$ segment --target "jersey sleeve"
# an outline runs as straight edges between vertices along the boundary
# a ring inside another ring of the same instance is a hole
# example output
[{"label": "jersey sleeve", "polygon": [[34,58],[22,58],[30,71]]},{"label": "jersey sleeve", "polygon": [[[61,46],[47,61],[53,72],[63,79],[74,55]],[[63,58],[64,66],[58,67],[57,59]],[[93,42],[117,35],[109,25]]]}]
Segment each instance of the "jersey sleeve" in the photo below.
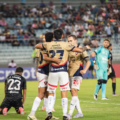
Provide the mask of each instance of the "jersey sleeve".
[{"label": "jersey sleeve", "polygon": [[94,52],[97,54],[101,52],[101,47],[97,48]]},{"label": "jersey sleeve", "polygon": [[86,51],[85,50],[82,54],[82,55],[84,59],[88,57],[89,57]]},{"label": "jersey sleeve", "polygon": [[43,43],[42,45],[44,49],[47,49],[47,43]]},{"label": "jersey sleeve", "polygon": [[37,49],[36,56],[37,57],[39,57],[40,53],[39,55],[39,49]]},{"label": "jersey sleeve", "polygon": [[66,43],[66,47],[65,45],[66,48],[64,48],[68,51],[71,51],[76,47],[70,44],[71,43]]},{"label": "jersey sleeve", "polygon": [[109,51],[108,58],[109,60],[110,57],[110,53]]}]

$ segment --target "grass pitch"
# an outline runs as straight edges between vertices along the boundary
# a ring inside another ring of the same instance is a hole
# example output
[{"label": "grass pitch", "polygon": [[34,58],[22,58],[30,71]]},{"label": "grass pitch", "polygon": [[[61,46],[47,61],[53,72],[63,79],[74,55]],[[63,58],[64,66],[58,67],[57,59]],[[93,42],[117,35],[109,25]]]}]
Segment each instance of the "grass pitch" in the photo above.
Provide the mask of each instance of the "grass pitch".
[{"label": "grass pitch", "polygon": [[[111,100],[107,101],[102,101],[101,98],[101,91],[99,92],[98,101],[96,101],[93,99],[93,95],[95,88],[96,84],[96,80],[94,79],[90,79],[86,80],[83,80],[81,86],[79,93],[78,91],[79,100],[80,98],[80,103],[84,116],[83,118],[75,119],[72,120],[80,120],[78,119],[85,120],[120,120],[120,96],[116,97],[113,97],[112,94],[112,82],[110,79],[107,84],[107,89],[106,96]],[[27,120],[27,115],[30,113],[32,105],[34,100],[37,95],[38,83],[37,81],[27,82],[27,96],[25,104],[25,115],[20,115],[16,114],[14,108],[10,108],[12,109],[9,111],[7,116],[0,115],[0,120]],[[62,111],[60,91],[59,86],[56,91],[56,97],[55,108],[55,112],[52,114],[56,117],[59,117],[59,120],[62,120]],[[44,120],[46,116],[46,112],[41,110],[42,109],[43,101],[42,101],[36,113],[36,118],[37,116],[38,120]],[[0,83],[0,103],[1,103],[4,97],[4,83]],[[117,79],[116,92],[118,94],[120,94],[120,79]],[[68,96],[69,102],[68,108],[69,108],[71,97],[70,92],[68,92]],[[73,116],[78,112],[75,109]]]}]

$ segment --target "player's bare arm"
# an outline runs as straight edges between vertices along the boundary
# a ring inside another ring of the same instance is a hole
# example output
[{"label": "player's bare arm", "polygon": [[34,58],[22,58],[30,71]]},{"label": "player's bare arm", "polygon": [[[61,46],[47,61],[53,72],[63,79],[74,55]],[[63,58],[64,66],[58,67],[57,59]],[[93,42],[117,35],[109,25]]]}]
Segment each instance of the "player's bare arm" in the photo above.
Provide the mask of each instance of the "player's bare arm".
[{"label": "player's bare arm", "polygon": [[44,49],[42,45],[42,43],[40,43],[36,45],[35,48],[38,49]]},{"label": "player's bare arm", "polygon": [[26,97],[26,89],[23,89],[23,107],[24,109],[24,105]]},{"label": "player's bare arm", "polygon": [[90,46],[86,46],[81,48],[76,47],[71,51],[81,53],[88,49],[89,50],[91,50]]},{"label": "player's bare arm", "polygon": [[87,57],[85,58],[86,64],[84,69],[80,71],[81,74],[85,74],[86,72],[89,68],[91,63],[89,59],[89,57]]},{"label": "player's bare arm", "polygon": [[51,58],[47,56],[49,55],[45,54],[43,56],[43,60],[51,62],[54,62],[58,64],[61,62],[61,59],[57,58],[59,57],[55,57]]}]

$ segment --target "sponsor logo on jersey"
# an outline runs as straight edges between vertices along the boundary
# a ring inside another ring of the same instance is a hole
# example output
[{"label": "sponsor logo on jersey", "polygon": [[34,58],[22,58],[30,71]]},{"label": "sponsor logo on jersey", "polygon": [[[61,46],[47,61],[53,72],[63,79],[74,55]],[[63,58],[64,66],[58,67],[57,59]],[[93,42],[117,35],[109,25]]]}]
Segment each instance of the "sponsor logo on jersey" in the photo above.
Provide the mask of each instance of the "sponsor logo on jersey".
[{"label": "sponsor logo on jersey", "polygon": [[51,71],[55,71],[64,70],[64,67],[56,68],[51,67]]}]

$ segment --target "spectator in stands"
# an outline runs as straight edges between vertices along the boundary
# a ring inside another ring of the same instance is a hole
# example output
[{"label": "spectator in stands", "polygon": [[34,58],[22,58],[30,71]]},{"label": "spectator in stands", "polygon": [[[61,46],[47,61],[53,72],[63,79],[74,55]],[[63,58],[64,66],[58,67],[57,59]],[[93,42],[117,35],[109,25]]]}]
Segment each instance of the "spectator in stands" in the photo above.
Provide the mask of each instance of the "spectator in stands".
[{"label": "spectator in stands", "polygon": [[24,37],[24,44],[27,45],[29,44],[29,37],[28,32],[25,32]]},{"label": "spectator in stands", "polygon": [[44,0],[42,0],[40,4],[41,9],[42,8],[46,7],[45,3],[42,1]]},{"label": "spectator in stands", "polygon": [[17,66],[15,62],[13,61],[15,60],[11,60],[11,61],[8,65],[9,68],[16,68]]},{"label": "spectator in stands", "polygon": [[93,32],[90,28],[87,32],[87,36],[91,37],[92,35],[93,37]]},{"label": "spectator in stands", "polygon": [[88,37],[89,36],[85,36],[85,38],[83,40],[83,44],[84,46],[89,45],[90,45],[90,41]]},{"label": "spectator in stands", "polygon": [[6,35],[6,43],[10,43],[11,41],[11,35]]},{"label": "spectator in stands", "polygon": [[75,19],[77,20],[75,21],[80,21],[81,20],[80,13],[78,13]]},{"label": "spectator in stands", "polygon": [[0,34],[0,43],[5,43],[6,39],[6,36],[1,33]]},{"label": "spectator in stands", "polygon": [[4,18],[1,18],[0,21],[0,26],[6,26],[7,24]]},{"label": "spectator in stands", "polygon": [[105,27],[105,31],[107,35],[108,38],[111,38],[112,36],[112,31],[110,25],[110,23],[107,23],[107,26]]},{"label": "spectator in stands", "polygon": [[114,34],[115,42],[118,43],[118,25],[116,24],[113,29],[114,30]]},{"label": "spectator in stands", "polygon": [[58,19],[62,21],[63,20],[63,16],[59,11],[58,15]]},{"label": "spectator in stands", "polygon": [[91,24],[90,22],[90,26],[89,24],[88,29],[92,29],[90,30],[95,31],[95,27],[92,22]]},{"label": "spectator in stands", "polygon": [[22,23],[19,19],[16,19],[15,26],[19,27],[23,24]]},{"label": "spectator in stands", "polygon": [[93,40],[91,41],[92,45],[93,48],[97,48],[98,46],[98,42],[96,38],[95,40]]},{"label": "spectator in stands", "polygon": [[17,39],[20,45],[24,45],[24,36],[22,32],[20,32],[20,33],[17,37]]},{"label": "spectator in stands", "polygon": [[3,30],[3,35],[6,35],[4,36],[9,35],[10,35],[10,33],[6,27],[4,31]]},{"label": "spectator in stands", "polygon": [[71,4],[69,2],[67,5],[67,9],[68,11],[72,11],[73,8]]},{"label": "spectator in stands", "polygon": [[86,11],[85,14],[84,14],[82,19],[84,19],[82,20],[86,22],[87,20],[88,22],[89,16]]}]

